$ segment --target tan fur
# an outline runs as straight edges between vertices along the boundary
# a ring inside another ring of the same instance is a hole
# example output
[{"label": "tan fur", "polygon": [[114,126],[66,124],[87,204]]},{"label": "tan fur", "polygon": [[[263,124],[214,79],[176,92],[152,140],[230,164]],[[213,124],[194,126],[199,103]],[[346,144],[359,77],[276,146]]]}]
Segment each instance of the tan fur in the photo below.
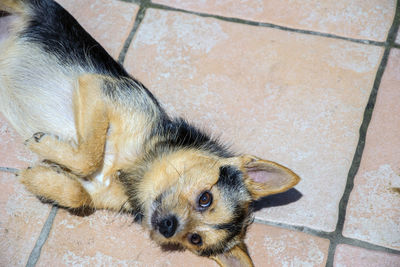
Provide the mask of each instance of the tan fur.
[{"label": "tan fur", "polygon": [[91,201],[90,197],[86,191],[74,177],[63,172],[58,171],[58,172],[50,167],[38,165],[24,170],[19,173],[21,183],[24,184],[29,191],[37,195],[53,201],[64,207],[77,208],[87,206],[91,206]]},{"label": "tan fur", "polygon": [[300,178],[294,172],[287,168],[275,162],[264,160],[260,158],[250,155],[245,155],[240,158],[243,173],[248,173],[251,171],[267,171],[272,174],[271,179],[268,184],[261,184],[256,182],[252,179],[245,179],[245,182],[251,193],[254,199],[259,199],[268,195],[284,192],[293,187],[300,182]]},{"label": "tan fur", "polygon": [[[117,151],[122,147],[126,148],[126,143],[137,143],[132,140],[121,139],[126,142],[122,142],[119,138],[124,136],[123,132],[130,133],[129,138],[132,139],[132,133],[123,129],[129,126],[119,119],[125,115],[116,113],[115,107],[107,106],[112,102],[104,100],[100,92],[100,86],[103,78],[99,75],[84,75],[78,79],[78,87],[74,93],[74,108],[78,143],[76,145],[63,141],[52,135],[44,135],[38,139],[34,136],[27,140],[26,144],[33,151],[48,161],[56,163],[66,168],[70,172],[68,176],[58,173],[56,177],[62,177],[63,182],[67,181],[64,177],[74,178],[65,188],[59,187],[48,186],[55,178],[51,178],[52,170],[42,166],[34,168],[35,177],[40,177],[40,171],[44,172],[42,178],[44,182],[41,188],[34,178],[33,184],[29,184],[29,178],[32,174],[32,170],[20,172],[21,179],[28,189],[36,194],[54,200],[61,205],[66,207],[77,208],[77,203],[82,203],[82,206],[89,206],[96,209],[129,210],[129,204],[123,188],[117,177],[117,171],[122,168],[126,160],[121,160],[117,157],[110,163],[104,166],[104,152],[109,122],[114,126],[111,136],[108,140],[109,146],[115,146],[107,152],[122,156],[125,154]],[[73,205],[68,205],[71,201],[60,201],[60,197],[74,200]],[[93,178],[97,175],[103,177],[102,182]],[[93,189],[87,192],[84,187]],[[129,157],[129,160],[134,160],[134,157]],[[95,175],[91,174],[100,170]],[[46,177],[51,180],[46,181]],[[53,198],[49,196],[58,196]],[[116,137],[115,141],[112,137]]]},{"label": "tan fur", "polygon": [[220,255],[212,257],[220,266],[239,267],[243,266],[252,267],[254,266],[252,261],[248,254],[247,249],[244,244],[243,242],[241,245],[236,246],[227,253],[223,255]]},{"label": "tan fur", "polygon": [[54,136],[46,135],[41,138],[39,143],[33,138],[28,140],[27,145],[31,150],[50,161],[56,162],[66,167],[73,173],[80,176],[85,177],[91,174],[99,168],[102,164],[105,143],[108,126],[108,120],[104,103],[101,97],[100,88],[101,81],[94,75],[84,75],[78,79],[78,87],[74,92],[73,100],[78,141],[76,147],[66,142],[61,141]]},{"label": "tan fur", "polygon": [[[235,156],[221,156],[201,148],[163,147],[150,161],[145,158],[153,153],[156,144],[168,141],[165,136],[153,134],[165,115],[159,106],[151,98],[141,84],[130,78],[109,76],[96,69],[90,58],[83,62],[64,64],[55,54],[47,53],[37,44],[18,38],[18,32],[26,27],[31,11],[23,0],[0,0],[0,9],[18,15],[11,23],[9,37],[0,43],[0,110],[23,137],[29,138],[25,144],[45,161],[18,173],[20,180],[30,192],[67,208],[79,208],[83,207],[133,212],[135,205],[142,207],[144,219],[141,224],[149,230],[151,238],[161,245],[174,243],[202,256],[209,247],[219,251],[217,256],[213,250],[207,255],[221,266],[253,266],[244,241],[246,228],[251,223],[250,202],[266,196],[285,191],[296,185],[300,179],[296,174],[284,166],[249,155]],[[173,236],[167,238],[161,234],[152,221],[157,212],[163,216],[173,214],[179,218],[179,226]],[[236,189],[228,188],[233,181],[225,181],[226,185],[220,185],[222,169],[228,165],[241,173],[236,178],[241,179]],[[214,198],[208,209],[199,210],[199,197],[204,192],[209,192]],[[230,224],[241,214],[247,216],[240,221],[241,230],[230,238]],[[193,234],[199,234],[202,238],[202,244],[191,243],[189,237]],[[237,190],[236,195],[231,195],[229,190]],[[162,201],[156,202],[162,196]]]}]

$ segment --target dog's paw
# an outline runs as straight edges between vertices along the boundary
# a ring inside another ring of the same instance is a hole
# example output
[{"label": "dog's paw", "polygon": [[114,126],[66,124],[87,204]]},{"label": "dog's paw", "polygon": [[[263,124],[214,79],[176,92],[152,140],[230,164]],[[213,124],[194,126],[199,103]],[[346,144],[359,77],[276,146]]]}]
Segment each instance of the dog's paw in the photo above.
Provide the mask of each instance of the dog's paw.
[{"label": "dog's paw", "polygon": [[64,173],[66,176],[71,171],[67,168],[63,166],[49,160],[46,159],[42,161],[42,163],[43,165],[48,167],[55,171],[57,174]]},{"label": "dog's paw", "polygon": [[32,137],[28,139],[24,142],[25,146],[37,154],[46,158],[49,153],[52,153],[53,150],[56,149],[58,142],[58,138],[55,137],[51,135],[42,132],[38,132],[32,135]]},{"label": "dog's paw", "polygon": [[20,182],[24,184],[28,182],[29,181],[32,169],[32,167],[28,167],[28,168],[17,170],[19,171],[15,174],[17,178],[18,178]]},{"label": "dog's paw", "polygon": [[45,134],[46,133],[40,132],[35,133],[32,137],[36,142],[40,142],[40,141]]},{"label": "dog's paw", "polygon": [[26,140],[25,140],[24,144],[27,146],[28,146],[32,143],[39,143],[43,137],[47,135],[48,134],[46,134],[42,132],[38,132],[34,134],[33,133],[32,137]]}]

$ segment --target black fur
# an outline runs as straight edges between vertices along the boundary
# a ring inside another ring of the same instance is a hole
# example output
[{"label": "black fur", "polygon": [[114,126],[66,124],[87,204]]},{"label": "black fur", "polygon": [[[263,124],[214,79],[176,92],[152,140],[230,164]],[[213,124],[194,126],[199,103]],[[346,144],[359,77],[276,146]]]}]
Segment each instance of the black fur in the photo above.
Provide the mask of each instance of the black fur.
[{"label": "black fur", "polygon": [[137,186],[139,181],[141,180],[142,176],[138,177],[137,172],[128,171],[120,170],[119,173],[119,179],[122,183],[123,184],[127,194],[129,203],[131,206],[131,208],[130,212],[135,215],[135,221],[140,221],[144,214],[144,208],[140,205],[140,201],[137,196],[138,189]]},{"label": "black fur", "polygon": [[[41,53],[48,54],[47,59],[67,74],[70,80],[81,74],[100,74],[102,82],[102,92],[107,101],[115,101],[117,105],[122,105],[132,112],[133,117],[138,110],[147,115],[143,121],[150,133],[140,145],[141,151],[137,151],[130,167],[118,167],[127,169],[120,170],[115,174],[123,186],[131,208],[128,212],[132,213],[135,217],[135,221],[140,221],[151,211],[150,223],[154,229],[162,227],[162,221],[173,221],[174,229],[168,232],[159,232],[168,238],[176,231],[179,222],[175,215],[167,214],[170,218],[158,217],[163,212],[161,203],[165,197],[174,201],[174,195],[167,190],[163,192],[151,203],[145,204],[158,205],[155,210],[146,211],[143,203],[147,198],[141,200],[138,188],[147,172],[151,169],[154,162],[158,159],[181,150],[203,151],[207,156],[214,155],[220,158],[228,158],[236,156],[216,139],[180,118],[171,119],[163,109],[155,97],[138,81],[133,78],[124,70],[123,66],[114,60],[78,23],[72,16],[59,5],[51,0],[20,0],[24,9],[28,5],[29,9],[25,11],[29,19],[27,27],[18,33],[21,41],[28,45],[34,44],[35,51],[39,49],[39,61]],[[216,185],[213,189],[219,189],[221,202],[228,211],[225,215],[221,224],[207,225],[225,236],[214,244],[207,247],[200,246],[196,252],[200,255],[209,257],[226,252],[236,245],[244,246],[243,239],[248,226],[252,221],[252,207],[248,205],[251,199],[250,193],[246,187],[243,174],[237,167],[226,165],[219,168],[219,176]],[[170,243],[165,245],[175,245],[179,248],[184,247],[179,244]],[[125,209],[128,203],[123,203],[121,208]],[[188,208],[192,207],[189,202]]]},{"label": "black fur", "polygon": [[196,149],[208,152],[223,158],[233,157],[234,155],[225,145],[220,144],[218,140],[212,138],[204,132],[188,123],[183,118],[168,119],[170,118],[163,118],[155,130],[153,134],[162,137],[160,142],[154,148],[159,152],[162,150],[174,152],[179,149]]},{"label": "black fur", "polygon": [[244,184],[242,172],[233,166],[227,165],[220,167],[220,173],[219,178],[216,184],[225,198],[228,198],[234,204],[232,213],[233,215],[231,221],[222,224],[218,224],[214,226],[215,229],[227,231],[226,237],[217,244],[214,245],[201,250],[199,255],[208,257],[211,256],[226,252],[226,245],[241,233],[246,231],[246,229],[252,220],[251,217],[252,210],[243,203],[242,199],[248,198],[250,194]]},{"label": "black fur", "polygon": [[237,236],[241,233],[246,231],[248,226],[253,220],[247,218],[251,218],[251,210],[247,209],[240,205],[236,205],[233,218],[231,222],[222,224],[215,225],[214,228],[220,230],[224,230],[227,232],[227,236],[222,240],[218,243],[212,246],[200,250],[200,256],[204,256],[208,257],[226,252],[227,249],[226,245]]},{"label": "black fur", "polygon": [[106,52],[104,48],[87,33],[72,16],[57,3],[50,0],[31,0],[26,1],[33,10],[33,15],[30,19],[29,26],[19,35],[23,38],[27,38],[31,42],[38,44],[48,53],[53,55],[59,59],[61,63],[72,65],[80,64],[84,68],[89,68],[88,64],[89,60],[96,70],[101,74],[106,74],[115,77],[130,77],[121,65],[114,61],[112,57]]},{"label": "black fur", "polygon": [[233,166],[232,166],[226,165],[228,166],[224,166],[220,167],[220,173],[219,178],[217,184],[218,187],[222,188],[226,188],[230,190],[236,190],[241,188],[244,187],[242,176],[242,173],[238,169]]},{"label": "black fur", "polygon": [[119,93],[128,96],[133,94],[125,91],[140,90],[148,96],[159,108],[162,113],[164,113],[155,97],[138,81],[129,75],[121,65],[113,59],[99,43],[88,33],[79,24],[72,15],[55,2],[50,0],[29,0],[29,5],[34,10],[33,15],[30,19],[28,27],[20,34],[21,37],[37,44],[48,53],[53,55],[59,60],[61,65],[78,65],[89,72],[93,72],[110,76],[119,79],[121,86],[117,88],[114,86],[105,86],[106,94],[113,96],[116,94],[115,90],[118,89]]},{"label": "black fur", "polygon": [[120,181],[124,184],[130,203],[140,214],[144,208],[138,207],[139,199],[137,199],[137,186],[148,169],[155,160],[164,156],[182,149],[193,149],[205,151],[224,158],[232,157],[235,155],[227,149],[227,148],[211,138],[206,134],[195,127],[189,124],[184,120],[179,118],[172,120],[167,117],[167,115],[165,115],[154,128],[152,134],[149,136],[148,141],[155,137],[160,141],[148,148],[149,150],[144,153],[142,158],[138,160],[135,168],[125,170],[121,170]]},{"label": "black fur", "polygon": [[62,64],[71,65],[79,65],[85,69],[89,69],[93,72],[93,66],[96,73],[108,75],[118,79],[120,86],[111,85],[105,80],[103,88],[104,92],[113,98],[118,97],[127,97],[136,95],[125,91],[138,90],[147,95],[159,109],[160,122],[154,129],[153,134],[165,137],[157,146],[161,147],[176,148],[189,148],[200,149],[217,155],[223,157],[230,157],[234,155],[227,148],[220,144],[216,140],[212,140],[208,135],[191,125],[182,119],[170,119],[166,114],[154,96],[138,81],[130,76],[119,63],[118,63],[106,52],[102,46],[89,35],[70,14],[54,1],[46,0],[32,0],[27,2],[34,11],[28,27],[24,31],[20,33],[21,37],[26,38],[31,42],[37,43],[41,47],[48,53],[54,55]]},{"label": "black fur", "polygon": [[[152,134],[166,137],[157,146],[167,146],[170,148],[192,148],[204,150],[222,157],[227,157],[234,156],[227,149],[216,141],[211,139],[208,135],[189,124],[184,119],[170,119],[166,114],[154,96],[138,81],[130,76],[119,63],[118,63],[106,52],[102,46],[89,35],[70,14],[54,1],[48,0],[31,0],[27,2],[34,11],[28,26],[20,35],[28,40],[37,44],[48,53],[53,55],[59,60],[61,64],[72,65],[79,65],[85,69],[101,74],[105,74],[118,79],[120,86],[116,86],[105,81],[103,88],[106,94],[112,97],[128,97],[136,94],[125,91],[138,90],[147,95],[154,104],[158,107],[160,116],[160,122],[154,130]],[[137,97],[137,99],[147,99],[143,98]]]},{"label": "black fur", "polygon": [[[137,186],[150,165],[155,159],[182,149],[190,149],[201,150],[225,158],[236,156],[228,150],[229,149],[202,131],[180,118],[173,119],[169,118],[156,99],[142,84],[130,76],[119,63],[114,60],[79,24],[69,13],[56,3],[50,0],[32,0],[27,2],[34,11],[27,28],[20,33],[20,37],[37,44],[46,52],[56,57],[61,65],[72,66],[79,66],[89,72],[110,76],[118,80],[118,86],[104,79],[103,89],[105,94],[113,99],[122,99],[136,96],[136,101],[152,101],[157,108],[159,121],[154,125],[152,132],[148,139],[156,138],[158,142],[150,148],[141,160],[143,164],[138,164],[142,167],[129,170],[120,170],[119,179],[126,188],[133,214],[139,220],[143,217],[144,209],[140,206],[137,191]],[[222,166],[220,170],[220,174],[217,185],[226,197],[236,191],[231,201],[237,201],[234,208],[232,220],[227,223],[215,225],[215,229],[228,232],[226,237],[215,245],[201,250],[199,254],[203,256],[217,255],[226,251],[226,245],[246,228],[248,224],[249,210],[239,203],[240,195],[244,187],[241,172],[232,166]],[[150,103],[138,103],[138,107],[146,108]],[[148,97],[137,97],[141,92]],[[136,90],[134,95],[129,91]],[[126,103],[136,103],[130,100]]]},{"label": "black fur", "polygon": [[[140,110],[144,110],[146,112],[153,112],[150,105],[149,100],[157,107],[158,115],[162,118],[167,117],[166,113],[157,100],[149,90],[140,82],[131,77],[125,77],[121,78],[115,79],[112,82],[108,80],[104,79],[102,88],[104,93],[109,97],[115,101],[119,102],[126,100],[132,108],[136,108]],[[135,90],[134,94],[131,92]]]}]

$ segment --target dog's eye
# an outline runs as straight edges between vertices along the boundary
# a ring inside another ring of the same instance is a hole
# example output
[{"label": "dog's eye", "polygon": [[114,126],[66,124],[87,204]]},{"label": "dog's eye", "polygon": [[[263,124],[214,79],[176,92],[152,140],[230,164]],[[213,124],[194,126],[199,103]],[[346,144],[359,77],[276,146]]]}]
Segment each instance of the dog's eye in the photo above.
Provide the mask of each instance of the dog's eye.
[{"label": "dog's eye", "polygon": [[200,235],[198,234],[194,233],[190,235],[189,234],[189,239],[192,244],[199,246],[202,244],[202,239]]},{"label": "dog's eye", "polygon": [[200,195],[198,203],[201,208],[208,208],[212,203],[213,198],[211,193],[207,191],[206,191]]}]

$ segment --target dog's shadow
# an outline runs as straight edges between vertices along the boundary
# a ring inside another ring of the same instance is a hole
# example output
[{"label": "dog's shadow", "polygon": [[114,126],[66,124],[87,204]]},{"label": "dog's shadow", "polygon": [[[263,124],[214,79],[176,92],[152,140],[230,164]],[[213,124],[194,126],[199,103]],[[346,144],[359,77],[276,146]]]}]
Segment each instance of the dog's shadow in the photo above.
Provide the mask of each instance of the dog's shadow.
[{"label": "dog's shadow", "polygon": [[252,203],[253,211],[258,211],[265,208],[281,206],[287,205],[294,202],[299,200],[303,195],[299,191],[294,188],[291,189],[285,192],[277,194],[264,197]]}]

